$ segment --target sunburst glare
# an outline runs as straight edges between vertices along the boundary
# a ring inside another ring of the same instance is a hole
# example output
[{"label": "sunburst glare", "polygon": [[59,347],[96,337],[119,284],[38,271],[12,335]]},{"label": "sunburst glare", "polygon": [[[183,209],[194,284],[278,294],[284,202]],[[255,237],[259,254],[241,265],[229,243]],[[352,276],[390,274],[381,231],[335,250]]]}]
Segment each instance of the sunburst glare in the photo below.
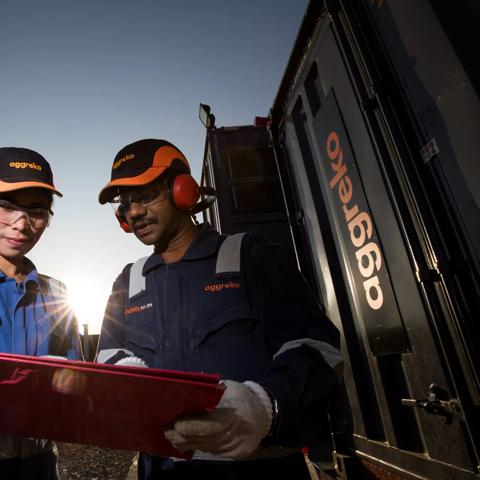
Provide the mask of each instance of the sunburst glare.
[{"label": "sunburst glare", "polygon": [[90,334],[99,334],[104,311],[109,291],[109,286],[105,285],[101,286],[92,282],[92,279],[87,280],[82,278],[68,281],[68,296],[69,302],[74,311],[77,318],[80,330],[83,334],[84,330],[84,325],[88,325],[88,330]]}]

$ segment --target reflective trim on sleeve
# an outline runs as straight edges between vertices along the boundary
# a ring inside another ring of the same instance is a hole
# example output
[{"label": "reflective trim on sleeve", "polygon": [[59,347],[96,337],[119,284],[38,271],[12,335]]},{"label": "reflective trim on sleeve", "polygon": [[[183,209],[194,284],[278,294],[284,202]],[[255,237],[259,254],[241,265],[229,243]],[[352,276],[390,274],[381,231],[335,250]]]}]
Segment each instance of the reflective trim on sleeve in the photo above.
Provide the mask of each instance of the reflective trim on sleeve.
[{"label": "reflective trim on sleeve", "polygon": [[287,342],[281,346],[277,353],[274,354],[273,359],[285,352],[305,345],[309,346],[319,351],[322,355],[331,368],[333,369],[343,362],[342,356],[339,350],[331,345],[325,342],[309,338],[300,338],[302,339],[297,339]]},{"label": "reflective trim on sleeve", "polygon": [[128,350],[124,349],[104,349],[99,352],[97,356],[96,362],[99,363],[106,363],[117,354],[121,352],[125,354],[125,356],[134,356],[134,353]]}]

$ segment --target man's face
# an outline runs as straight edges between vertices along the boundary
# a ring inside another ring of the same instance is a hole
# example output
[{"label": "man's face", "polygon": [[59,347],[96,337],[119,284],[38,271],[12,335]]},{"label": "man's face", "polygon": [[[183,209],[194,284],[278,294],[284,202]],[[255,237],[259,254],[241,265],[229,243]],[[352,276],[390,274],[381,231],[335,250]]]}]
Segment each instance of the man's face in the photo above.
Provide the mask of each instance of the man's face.
[{"label": "man's face", "polygon": [[166,247],[175,236],[178,231],[179,226],[185,221],[186,216],[175,208],[172,204],[169,198],[168,184],[166,180],[160,179],[144,186],[127,189],[121,192],[120,197],[121,204],[127,207],[124,213],[125,219],[135,235],[141,242],[147,245],[158,245]]},{"label": "man's face", "polygon": [[[0,220],[0,255],[7,259],[14,260],[23,258],[35,245],[38,241],[49,223],[39,222],[44,224],[39,227],[35,226],[36,222],[34,216],[29,220],[26,213],[22,214],[22,210],[16,211],[8,208],[8,204],[2,207],[2,214]],[[32,212],[40,211],[51,208],[51,194],[44,189],[36,188],[28,188],[0,194],[0,200],[5,200],[21,207],[25,207],[26,211],[33,208]]]}]

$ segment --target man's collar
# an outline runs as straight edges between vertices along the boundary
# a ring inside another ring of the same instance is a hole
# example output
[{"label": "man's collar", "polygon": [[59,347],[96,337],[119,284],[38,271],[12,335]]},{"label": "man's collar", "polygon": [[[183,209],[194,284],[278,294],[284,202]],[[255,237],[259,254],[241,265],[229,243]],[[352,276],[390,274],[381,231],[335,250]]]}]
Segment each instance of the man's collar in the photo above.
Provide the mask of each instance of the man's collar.
[{"label": "man's collar", "polygon": [[[206,258],[214,254],[217,250],[220,236],[218,232],[212,227],[207,222],[197,227],[197,233],[182,259],[179,261],[188,261]],[[145,275],[153,268],[164,263],[160,255],[154,253],[146,261],[143,268],[142,274]]]}]

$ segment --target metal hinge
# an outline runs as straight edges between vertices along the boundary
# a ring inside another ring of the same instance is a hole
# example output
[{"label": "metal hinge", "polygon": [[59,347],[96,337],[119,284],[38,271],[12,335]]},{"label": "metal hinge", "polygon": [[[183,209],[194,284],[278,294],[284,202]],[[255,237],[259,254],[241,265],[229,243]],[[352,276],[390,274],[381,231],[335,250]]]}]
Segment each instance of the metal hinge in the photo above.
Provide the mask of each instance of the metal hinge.
[{"label": "metal hinge", "polygon": [[427,398],[421,400],[413,399],[401,399],[402,405],[411,407],[420,408],[432,414],[445,417],[446,424],[450,425],[453,421],[453,417],[458,415],[463,416],[463,412],[461,404],[459,400],[454,398],[450,398],[449,394],[444,389],[433,383],[429,387],[427,395]]},{"label": "metal hinge", "polygon": [[455,274],[459,272],[463,272],[471,268],[470,263],[465,259],[462,258],[449,261],[438,261],[433,264],[433,268],[424,268],[416,270],[415,273],[417,280],[422,283],[425,282],[436,282],[440,281],[442,276]]},{"label": "metal hinge", "polygon": [[303,210],[299,209],[294,212],[292,216],[290,216],[290,224],[295,225],[302,225],[304,222],[304,214]]},{"label": "metal hinge", "polygon": [[431,159],[440,153],[440,151],[437,143],[435,139],[436,138],[433,138],[421,148],[420,153],[424,162],[424,163],[428,163]]},{"label": "metal hinge", "polygon": [[423,283],[427,282],[429,283],[433,282],[437,282],[441,280],[441,273],[439,269],[437,268],[430,268],[426,269],[419,269],[415,271],[415,274],[418,282]]},{"label": "metal hinge", "polygon": [[379,107],[378,102],[376,98],[368,98],[362,101],[362,108],[367,112],[376,110]]}]

